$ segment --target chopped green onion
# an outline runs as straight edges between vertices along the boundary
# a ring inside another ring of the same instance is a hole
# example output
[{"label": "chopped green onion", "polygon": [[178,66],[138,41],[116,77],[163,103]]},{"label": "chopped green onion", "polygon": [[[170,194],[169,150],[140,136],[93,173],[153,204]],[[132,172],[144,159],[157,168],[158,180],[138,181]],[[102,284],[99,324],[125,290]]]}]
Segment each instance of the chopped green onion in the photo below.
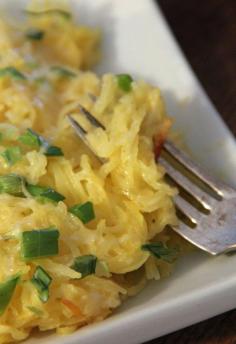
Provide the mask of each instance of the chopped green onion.
[{"label": "chopped green onion", "polygon": [[71,13],[68,12],[64,10],[60,9],[47,9],[49,10],[39,11],[34,11],[28,10],[24,11],[29,15],[38,16],[44,15],[53,14],[59,15],[68,20],[69,19],[71,19]]},{"label": "chopped green onion", "polygon": [[61,194],[55,191],[55,190],[51,188],[47,188],[42,192],[41,197],[43,197],[49,199],[55,202],[63,201],[65,198],[66,197]]},{"label": "chopped green onion", "polygon": [[119,88],[126,92],[129,92],[131,89],[132,84],[131,86],[133,80],[131,76],[127,74],[121,74],[117,75],[117,80]]},{"label": "chopped green onion", "polygon": [[9,165],[13,165],[22,158],[22,156],[21,151],[19,147],[9,147],[3,152],[1,154],[6,161]]},{"label": "chopped green onion", "polygon": [[45,155],[48,156],[62,156],[64,155],[61,149],[62,148],[60,148],[56,146],[51,146],[47,140],[41,136],[39,136],[40,141],[40,145],[43,149]]},{"label": "chopped green onion", "polygon": [[64,196],[53,189],[49,187],[45,187],[37,185],[28,184],[24,178],[18,175],[14,174],[10,174],[6,175],[0,176],[0,193],[7,193],[16,196],[24,196],[24,187],[31,195],[37,199],[42,201],[49,200],[58,203],[59,201],[63,201],[65,198]]},{"label": "chopped green onion", "polygon": [[58,229],[54,228],[47,228],[43,229],[38,229],[30,231],[26,231],[22,233],[21,240],[21,250],[22,256],[24,260],[33,260],[39,258],[53,256],[57,255],[59,251],[58,246],[59,233]]},{"label": "chopped green onion", "polygon": [[14,292],[17,284],[19,282],[20,278],[19,276],[14,276],[7,280],[6,282],[0,283],[0,315],[2,315],[10,302]]},{"label": "chopped green onion", "polygon": [[39,40],[43,39],[44,35],[44,31],[36,28],[30,28],[26,31],[25,35],[28,39],[35,40],[39,41]]},{"label": "chopped green onion", "polygon": [[49,298],[49,287],[52,281],[52,279],[50,275],[40,266],[37,266],[33,276],[31,280],[32,284],[34,285],[38,292],[39,297],[42,302],[47,302]]},{"label": "chopped green onion", "polygon": [[44,286],[48,287],[50,284],[52,280],[52,279],[46,272],[42,267],[38,266],[37,265],[33,278],[40,281]]},{"label": "chopped green onion", "polygon": [[10,76],[11,77],[16,80],[26,80],[26,77],[14,67],[8,66],[10,67],[1,68],[0,71],[0,77]]},{"label": "chopped green onion", "polygon": [[82,277],[82,278],[95,273],[96,269],[97,257],[93,255],[83,255],[85,256],[80,256],[75,258],[73,265],[70,267],[74,270],[81,273]]},{"label": "chopped green onion", "polygon": [[39,186],[37,185],[27,184],[26,187],[27,191],[33,196],[36,197],[40,197],[43,191],[44,191],[44,187]]},{"label": "chopped green onion", "polygon": [[170,263],[172,262],[176,259],[178,251],[177,249],[171,248],[166,247],[162,242],[158,242],[156,243],[150,243],[142,245],[142,250],[147,251],[148,251],[154,256],[157,258],[158,258]]},{"label": "chopped green onion", "polygon": [[27,307],[30,311],[38,316],[42,316],[43,315],[43,311],[36,307],[32,306],[27,306]]},{"label": "chopped green onion", "polygon": [[55,202],[63,201],[65,198],[63,195],[57,192],[53,189],[48,187],[44,187],[36,185],[28,184],[26,187],[27,191],[33,196],[40,199],[45,199],[45,198]]},{"label": "chopped green onion", "polygon": [[44,153],[47,156],[63,156],[63,152],[62,152],[61,148],[60,148],[56,146],[51,146],[47,140],[43,137],[35,132],[31,129],[28,128],[26,132],[18,138],[20,142],[31,147],[43,147]]},{"label": "chopped green onion", "polygon": [[75,205],[70,208],[69,207],[69,212],[76,216],[85,224],[94,219],[95,217],[94,209],[93,206],[92,202],[89,201],[83,204],[79,204]]},{"label": "chopped green onion", "polygon": [[64,155],[61,149],[62,148],[60,148],[56,146],[49,146],[48,144],[48,147],[45,143],[45,150],[44,154],[47,156],[62,156]]},{"label": "chopped green onion", "polygon": [[21,176],[14,174],[10,174],[6,175],[0,176],[0,193],[7,193],[11,195],[17,196],[22,195],[22,185],[24,181],[24,180]]},{"label": "chopped green onion", "polygon": [[18,140],[24,144],[29,146],[32,147],[40,147],[41,143],[40,138],[40,136],[31,129],[28,128],[25,133],[18,138]]},{"label": "chopped green onion", "polygon": [[64,77],[76,77],[76,74],[70,70],[64,67],[60,66],[51,66],[51,71],[54,72],[55,72],[59,75],[57,76]]}]

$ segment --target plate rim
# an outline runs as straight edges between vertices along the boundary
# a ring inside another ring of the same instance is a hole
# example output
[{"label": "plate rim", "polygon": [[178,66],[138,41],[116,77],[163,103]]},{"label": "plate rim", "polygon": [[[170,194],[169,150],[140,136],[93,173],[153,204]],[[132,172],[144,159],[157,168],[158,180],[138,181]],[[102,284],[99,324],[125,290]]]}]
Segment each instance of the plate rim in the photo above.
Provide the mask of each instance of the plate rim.
[{"label": "plate rim", "polygon": [[[138,310],[133,318],[128,315],[124,317],[119,313],[117,320],[112,317],[94,325],[90,325],[69,336],[67,340],[57,339],[57,344],[77,344],[78,340],[81,344],[110,343],[112,332],[112,344],[120,344],[122,341],[127,344],[136,344],[156,338],[155,339],[167,334],[194,324],[227,311],[235,307],[231,301],[236,294],[236,275],[231,278],[206,287],[194,295],[188,295],[184,298],[173,301],[167,305],[163,305],[161,310],[154,306]],[[187,59],[170,27],[164,14],[158,3],[154,0],[145,0],[152,6],[152,10],[159,13],[168,36],[181,58],[183,63],[194,81],[195,86],[210,108],[210,111],[218,118],[232,141],[236,144],[235,138],[225,123],[204,89]],[[199,311],[190,317],[189,315],[189,302],[192,302],[191,306]],[[156,330],[156,320],[159,320],[159,324],[163,328]],[[179,318],[179,309],[182,314],[189,316]],[[228,295],[226,296],[222,299],[223,294]],[[214,306],[209,308],[209,304]],[[161,315],[162,319],[159,319]]]},{"label": "plate rim", "polygon": [[[43,337],[43,341],[48,344],[52,343],[63,344],[97,344],[110,344],[112,339],[112,344],[119,344],[123,341],[126,344],[135,344],[156,338],[193,324],[229,310],[235,307],[231,300],[236,297],[236,275],[225,281],[221,281],[214,285],[208,286],[194,295],[186,295],[185,298],[173,300],[167,305],[163,303],[161,311],[155,305],[148,307],[148,309],[138,309],[134,317],[129,317],[128,313],[124,318],[123,314],[116,314],[115,317],[110,317],[102,322],[87,326],[72,334],[65,337]],[[158,3],[154,0],[145,1],[152,6],[152,10],[159,13],[169,40],[174,44],[175,48],[187,70],[193,79],[197,89],[208,105],[211,109],[210,110],[221,122],[222,127],[224,127],[230,139],[235,143],[235,138],[226,125],[202,86],[179,45]],[[190,306],[198,310],[193,314],[189,316],[189,302],[193,302]],[[34,338],[30,338],[26,343],[37,343]],[[157,329],[157,323],[162,327],[158,329],[158,334],[156,333]],[[179,311],[186,317],[179,317]],[[210,302],[214,307],[209,307]],[[221,297],[224,292],[224,298]]]}]

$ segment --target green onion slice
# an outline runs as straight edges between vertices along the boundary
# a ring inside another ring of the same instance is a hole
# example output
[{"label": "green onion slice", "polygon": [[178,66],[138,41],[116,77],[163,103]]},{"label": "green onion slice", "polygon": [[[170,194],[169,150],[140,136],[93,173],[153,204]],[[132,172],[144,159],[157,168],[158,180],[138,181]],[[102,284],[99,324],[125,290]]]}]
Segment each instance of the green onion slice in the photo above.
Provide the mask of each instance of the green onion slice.
[{"label": "green onion slice", "polygon": [[18,147],[9,147],[3,152],[1,154],[6,161],[9,165],[13,165],[22,158],[21,149]]},{"label": "green onion slice", "polygon": [[62,152],[61,148],[60,148],[56,146],[51,146],[47,140],[45,138],[38,134],[34,131],[32,129],[28,128],[26,132],[18,138],[20,142],[31,147],[36,147],[34,148],[41,147],[42,147],[45,155],[48,156],[63,156],[63,152]]},{"label": "green onion slice", "polygon": [[12,277],[5,282],[1,283],[0,284],[0,315],[2,315],[6,309],[11,300],[12,297],[15,290],[16,286],[20,279],[19,275],[17,276]]},{"label": "green onion slice", "polygon": [[51,71],[56,73],[58,76],[63,77],[76,77],[76,74],[72,71],[64,67],[60,66],[51,66]]},{"label": "green onion slice", "polygon": [[83,255],[85,256],[80,256],[75,258],[73,265],[70,267],[74,270],[81,273],[82,277],[82,278],[95,273],[96,269],[97,259],[97,257],[93,255]]},{"label": "green onion slice", "polygon": [[42,192],[41,197],[49,199],[55,202],[63,201],[65,198],[65,196],[64,196],[53,189],[51,188],[44,188],[46,189]]},{"label": "green onion slice", "polygon": [[69,212],[76,216],[85,224],[94,219],[95,217],[94,209],[93,206],[92,202],[89,201],[83,204],[79,204],[75,205],[70,208],[69,207]]},{"label": "green onion slice", "polygon": [[26,77],[14,67],[10,66],[9,67],[1,68],[0,71],[0,77],[3,77],[8,76],[16,80],[26,80]]},{"label": "green onion slice", "polygon": [[42,39],[43,39],[45,33],[43,32],[45,31],[35,28],[29,28],[25,33],[26,38],[31,39],[29,40],[34,40],[38,41]]},{"label": "green onion slice", "polygon": [[0,176],[0,193],[7,193],[11,195],[17,196],[21,196],[22,194],[22,186],[24,182],[24,179],[20,176],[16,174],[10,174],[6,175]]},{"label": "green onion slice", "polygon": [[53,188],[36,185],[28,184],[24,178],[23,177],[16,174],[10,174],[6,175],[0,176],[0,193],[7,193],[11,195],[24,197],[24,188],[34,197],[40,201],[44,201],[47,200],[52,201],[58,203],[59,201],[63,201],[65,198],[64,196],[53,189]]},{"label": "green onion slice", "polygon": [[37,229],[30,231],[26,231],[22,233],[21,240],[21,253],[24,260],[28,261],[44,257],[54,256],[58,254],[59,250],[58,245],[59,233],[58,229],[54,228],[46,228],[44,229]]},{"label": "green onion slice", "polygon": [[40,266],[37,266],[33,276],[31,280],[32,284],[34,285],[38,292],[39,297],[42,302],[47,302],[49,298],[49,287],[52,281],[52,279],[50,275]]},{"label": "green onion slice", "polygon": [[132,82],[133,80],[131,76],[127,74],[118,74],[117,76],[117,80],[119,88],[124,91],[127,92],[129,92],[131,90],[132,86]]},{"label": "green onion slice", "polygon": [[48,187],[39,186],[37,185],[27,184],[26,187],[27,191],[34,197],[40,200],[42,200],[47,199],[57,203],[60,201],[62,201],[66,198],[64,196],[53,189]]},{"label": "green onion slice", "polygon": [[68,12],[64,10],[60,9],[47,9],[49,10],[39,11],[25,10],[25,12],[29,15],[35,16],[48,15],[59,15],[65,19],[69,20],[70,18],[71,20],[71,13]]},{"label": "green onion slice", "polygon": [[147,251],[149,251],[152,255],[169,263],[171,263],[177,258],[178,250],[173,248],[169,248],[165,246],[162,242],[158,242],[156,243],[148,243],[141,246],[142,250]]},{"label": "green onion slice", "polygon": [[45,150],[44,153],[46,156],[62,156],[64,155],[61,149],[62,148],[60,148],[56,146],[51,146],[47,144],[49,143],[45,144],[44,145]]},{"label": "green onion slice", "polygon": [[41,143],[40,138],[40,136],[31,129],[28,128],[26,132],[17,139],[24,144],[29,146],[32,147],[40,147]]}]

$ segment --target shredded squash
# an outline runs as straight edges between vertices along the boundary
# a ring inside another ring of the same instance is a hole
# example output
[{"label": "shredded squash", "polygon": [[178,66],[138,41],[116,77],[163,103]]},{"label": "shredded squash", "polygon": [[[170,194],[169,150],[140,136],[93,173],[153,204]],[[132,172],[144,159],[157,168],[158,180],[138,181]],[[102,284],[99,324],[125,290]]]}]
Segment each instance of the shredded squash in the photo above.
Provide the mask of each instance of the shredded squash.
[{"label": "shredded squash", "polygon": [[[104,319],[129,295],[133,295],[143,288],[147,280],[160,278],[169,274],[172,264],[160,256],[156,257],[147,250],[142,249],[143,244],[158,242],[171,249],[181,245],[165,227],[177,224],[173,198],[177,191],[164,181],[165,170],[155,162],[153,142],[162,142],[168,133],[172,121],[167,117],[160,90],[142,81],[132,81],[127,92],[119,86],[116,75],[109,74],[99,77],[89,70],[98,61],[100,54],[99,48],[100,34],[98,30],[79,26],[67,15],[50,9],[31,7],[24,23],[18,24],[17,30],[2,20],[0,24],[0,176],[16,175],[22,178],[22,194],[17,195],[0,192],[0,285],[16,274],[20,277],[10,301],[0,318],[0,343],[19,341],[28,337],[32,329],[37,328],[41,331],[54,329],[59,333],[69,333],[84,325]],[[21,232],[56,227],[60,233],[58,255],[29,260],[23,259],[21,249]],[[64,155],[58,156],[47,156],[41,145],[32,147],[18,138],[29,128],[42,137],[52,146],[60,147]],[[48,302],[42,302],[32,281],[32,277],[38,265],[51,276]],[[72,268],[75,257],[93,255],[103,267],[82,278],[80,272]],[[27,190],[26,180],[31,185],[51,188],[65,197],[63,201],[55,202],[33,196]],[[92,203],[95,217],[86,224],[68,210],[76,204],[83,204],[88,201]],[[87,139],[95,154],[78,138],[68,120],[68,113],[88,130]],[[106,130],[90,127],[82,115],[79,105],[83,106],[105,126]],[[11,147],[20,147],[20,155],[16,157],[12,155]],[[102,164],[96,155],[103,159]]]}]

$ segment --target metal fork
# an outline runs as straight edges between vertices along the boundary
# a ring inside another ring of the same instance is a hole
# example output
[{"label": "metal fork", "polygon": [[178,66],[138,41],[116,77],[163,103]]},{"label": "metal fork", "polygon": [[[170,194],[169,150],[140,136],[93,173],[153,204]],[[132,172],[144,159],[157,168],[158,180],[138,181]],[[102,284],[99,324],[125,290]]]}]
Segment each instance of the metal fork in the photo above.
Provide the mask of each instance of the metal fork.
[{"label": "metal fork", "polygon": [[[205,171],[196,163],[191,160],[184,152],[180,150],[170,141],[166,141],[163,147],[164,151],[173,158],[193,175],[206,185],[212,192],[207,192],[188,177],[177,169],[163,156],[159,157],[158,161],[165,169],[167,174],[180,188],[185,190],[201,207],[208,211],[208,215],[194,206],[195,202],[190,202],[180,194],[175,197],[174,201],[176,206],[184,216],[188,218],[195,227],[193,229],[181,216],[179,226],[172,227],[177,233],[197,247],[213,255],[216,255],[236,250],[236,190],[225,184],[217,180]],[[87,131],[70,115],[67,116],[76,133],[92,151],[103,164],[107,160],[102,157],[98,157],[94,149],[89,144],[86,138]],[[103,124],[99,122],[96,118],[83,107],[79,105],[80,113],[84,115],[92,126],[106,130]],[[214,191],[216,197],[211,196]]]}]

